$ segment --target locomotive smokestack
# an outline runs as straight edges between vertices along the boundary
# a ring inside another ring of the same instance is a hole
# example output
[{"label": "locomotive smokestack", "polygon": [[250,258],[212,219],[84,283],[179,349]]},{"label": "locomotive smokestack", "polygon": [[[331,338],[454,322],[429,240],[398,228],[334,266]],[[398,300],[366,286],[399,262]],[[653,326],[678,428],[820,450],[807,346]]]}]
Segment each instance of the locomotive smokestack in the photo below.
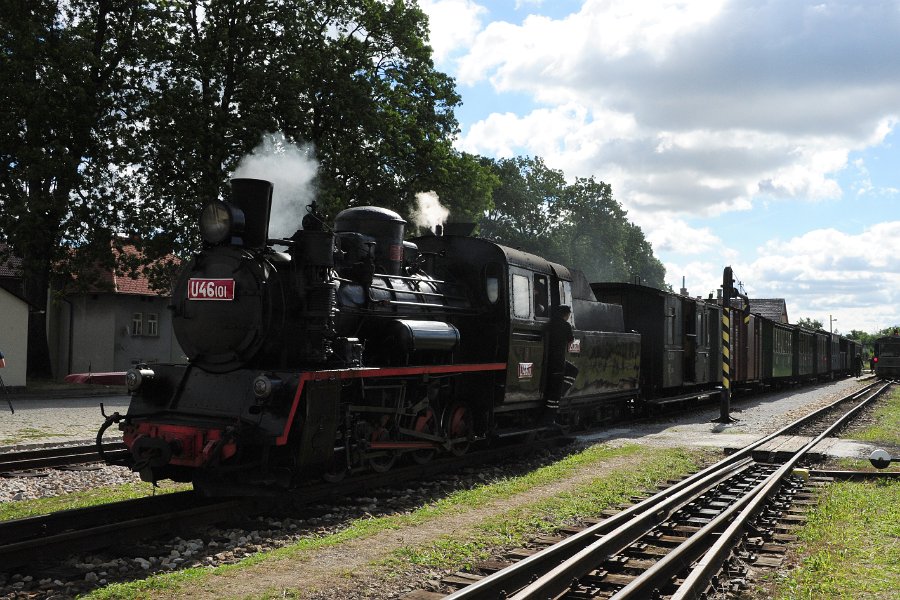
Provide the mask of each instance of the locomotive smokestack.
[{"label": "locomotive smokestack", "polygon": [[267,244],[269,225],[269,218],[272,202],[273,184],[266,180],[247,178],[236,178],[231,180],[232,196],[232,203],[243,211],[245,218],[245,228],[243,234],[243,239],[245,246],[255,248],[264,248]]}]

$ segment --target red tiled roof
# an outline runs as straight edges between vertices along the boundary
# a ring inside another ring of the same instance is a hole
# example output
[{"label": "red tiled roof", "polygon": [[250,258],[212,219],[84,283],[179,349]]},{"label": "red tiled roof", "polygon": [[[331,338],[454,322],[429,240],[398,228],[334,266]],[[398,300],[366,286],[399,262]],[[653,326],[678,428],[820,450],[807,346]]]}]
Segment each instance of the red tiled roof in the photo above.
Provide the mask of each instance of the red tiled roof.
[{"label": "red tiled roof", "polygon": [[[89,292],[94,293],[112,292],[120,294],[154,296],[159,296],[159,292],[151,288],[149,279],[142,266],[134,277],[113,270],[97,269],[92,275],[97,283],[90,285]],[[0,277],[22,278],[22,261],[20,257],[12,255],[6,259],[0,259]],[[125,244],[121,249],[126,255],[142,259],[142,255],[133,244]],[[0,244],[0,254],[7,249],[8,245]],[[120,251],[114,247],[113,251],[118,259]],[[78,278],[78,274],[73,274],[73,278]]]},{"label": "red tiled roof", "polygon": [[[149,278],[144,267],[140,267],[134,277],[121,273],[115,270],[109,272],[105,271],[100,274],[100,279],[103,284],[108,284],[107,290],[119,294],[157,296],[160,292],[151,288]],[[143,259],[142,253],[138,251],[134,245],[130,244],[122,245],[121,251],[116,248],[112,248],[118,259],[119,252],[139,259]]]}]

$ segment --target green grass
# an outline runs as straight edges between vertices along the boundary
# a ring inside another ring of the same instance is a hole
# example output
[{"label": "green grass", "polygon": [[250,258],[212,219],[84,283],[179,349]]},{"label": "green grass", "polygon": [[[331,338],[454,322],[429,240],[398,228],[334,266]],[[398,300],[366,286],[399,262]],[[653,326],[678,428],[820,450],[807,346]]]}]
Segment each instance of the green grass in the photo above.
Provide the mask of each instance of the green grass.
[{"label": "green grass", "polygon": [[891,394],[886,403],[882,403],[875,411],[876,424],[857,431],[852,432],[851,437],[861,441],[879,442],[900,445],[900,390],[896,390]]},{"label": "green grass", "polygon": [[[148,496],[154,493],[152,483],[140,483],[104,487],[52,497],[21,501],[0,503],[0,521],[9,520],[42,515],[69,509],[82,508]],[[181,491],[192,488],[189,484],[176,484],[162,481],[156,491],[157,494]]]},{"label": "green grass", "polygon": [[[644,489],[651,489],[668,478],[680,476],[697,469],[702,454],[676,450],[650,450],[637,446],[615,448],[595,446],[527,474],[457,492],[405,514],[355,520],[341,531],[328,535],[313,535],[287,547],[251,556],[236,564],[211,569],[199,568],[187,569],[178,573],[156,575],[141,581],[111,585],[93,592],[87,597],[93,599],[118,599],[147,597],[160,590],[182,591],[188,586],[204,586],[210,576],[230,574],[268,560],[301,561],[315,551],[349,541],[371,537],[383,531],[418,526],[445,515],[460,514],[565,478],[580,469],[616,458],[634,458],[634,465],[617,471],[577,490],[531,506],[519,507],[478,526],[474,535],[467,535],[465,539],[442,538],[424,548],[403,548],[382,565],[390,570],[410,560],[422,565],[446,566],[467,564],[481,557],[490,546],[516,544],[527,537],[553,529],[579,515],[597,515],[602,509],[622,501]],[[261,592],[263,597],[272,597],[269,592]],[[286,597],[279,591],[277,597]]]},{"label": "green grass", "polygon": [[873,472],[885,471],[886,472],[893,472],[900,471],[900,460],[894,460],[886,469],[876,469],[868,459],[860,458],[839,458],[834,461],[835,469],[848,470],[855,470]]},{"label": "green grass", "polygon": [[671,477],[679,477],[698,468],[697,454],[682,450],[649,450],[643,449],[639,466],[633,469],[622,469],[608,475],[598,477],[574,490],[528,505],[520,506],[478,525],[474,534],[463,540],[444,537],[425,547],[407,547],[397,550],[387,564],[400,570],[406,563],[441,569],[458,569],[471,566],[475,562],[491,555],[495,548],[518,546],[538,534],[552,532],[581,518],[599,516],[603,510],[619,504],[644,491],[653,488]]},{"label": "green grass", "polygon": [[900,482],[893,481],[859,483],[834,483],[824,491],[820,503],[809,515],[808,523],[799,531],[798,566],[789,571],[784,579],[776,582],[766,596],[785,600],[808,599],[882,599],[895,598],[900,586]]}]

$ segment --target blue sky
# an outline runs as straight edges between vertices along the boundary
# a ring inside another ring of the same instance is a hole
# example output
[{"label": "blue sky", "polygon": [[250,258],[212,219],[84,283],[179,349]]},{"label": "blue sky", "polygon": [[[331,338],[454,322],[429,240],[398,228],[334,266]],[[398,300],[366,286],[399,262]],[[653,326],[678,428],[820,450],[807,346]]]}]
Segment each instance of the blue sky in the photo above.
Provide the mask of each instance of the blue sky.
[{"label": "blue sky", "polygon": [[791,320],[813,317],[843,332],[875,330],[900,323],[900,134],[900,3],[868,0],[842,2],[793,0],[419,0],[431,20],[431,42],[437,67],[455,77],[464,105],[456,112],[461,126],[458,148],[487,156],[537,155],[569,177],[592,175],[608,183],[635,223],[641,226],[667,270],[667,281],[678,290],[684,276],[690,294],[705,296],[721,284],[722,267],[730,264],[752,298],[785,297]]}]

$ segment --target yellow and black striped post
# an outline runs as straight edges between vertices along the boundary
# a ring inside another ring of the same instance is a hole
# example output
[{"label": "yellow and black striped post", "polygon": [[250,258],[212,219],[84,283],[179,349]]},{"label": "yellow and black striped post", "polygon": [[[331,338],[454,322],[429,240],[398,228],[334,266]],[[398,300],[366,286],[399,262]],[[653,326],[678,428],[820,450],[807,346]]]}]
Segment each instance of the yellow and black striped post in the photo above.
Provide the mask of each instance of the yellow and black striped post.
[{"label": "yellow and black striped post", "polygon": [[730,349],[730,326],[731,300],[734,295],[734,281],[732,268],[729,266],[724,268],[723,277],[722,333],[722,353],[723,387],[721,397],[719,422],[727,423],[731,422],[730,411],[731,378],[730,365],[731,354]]}]

